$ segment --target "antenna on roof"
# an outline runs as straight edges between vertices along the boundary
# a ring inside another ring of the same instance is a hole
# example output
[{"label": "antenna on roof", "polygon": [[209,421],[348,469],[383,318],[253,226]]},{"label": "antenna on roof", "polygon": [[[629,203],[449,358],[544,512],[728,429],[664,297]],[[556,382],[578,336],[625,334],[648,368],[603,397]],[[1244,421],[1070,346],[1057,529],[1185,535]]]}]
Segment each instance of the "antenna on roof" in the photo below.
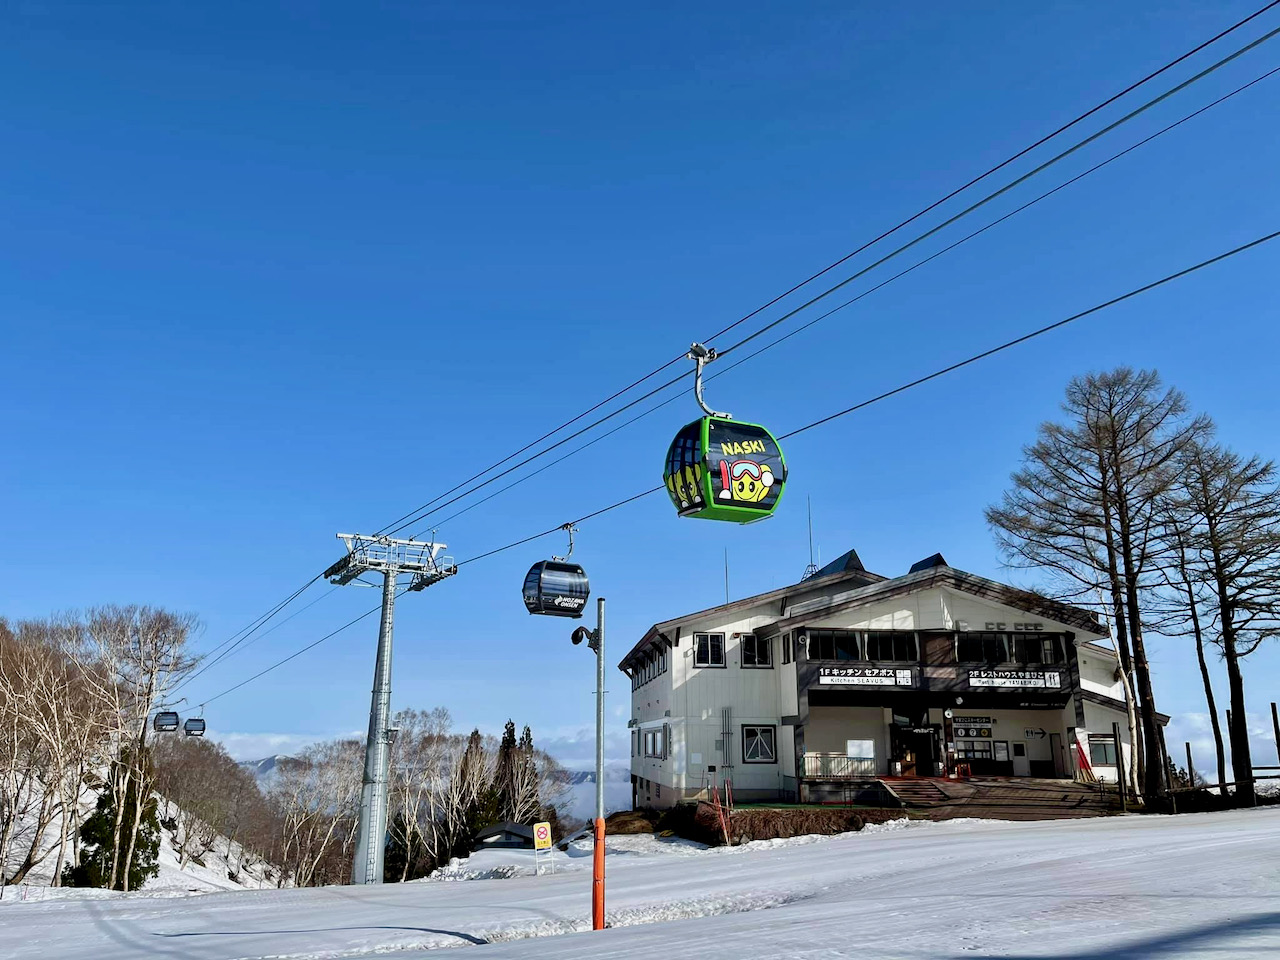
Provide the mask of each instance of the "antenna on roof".
[{"label": "antenna on roof", "polygon": [[812,577],[817,573],[819,569],[818,565],[814,561],[814,553],[812,523],[811,498],[807,496],[809,545],[809,563],[804,572],[801,579],[802,582]]}]

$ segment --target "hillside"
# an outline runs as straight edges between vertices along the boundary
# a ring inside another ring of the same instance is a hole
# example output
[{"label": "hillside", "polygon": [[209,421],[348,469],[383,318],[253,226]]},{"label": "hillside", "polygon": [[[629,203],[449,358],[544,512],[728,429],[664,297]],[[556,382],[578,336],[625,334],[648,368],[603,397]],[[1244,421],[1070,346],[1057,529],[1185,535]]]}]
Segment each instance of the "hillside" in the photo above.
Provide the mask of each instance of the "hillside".
[{"label": "hillside", "polygon": [[740,960],[840,958],[938,960],[991,956],[1048,960],[1135,960],[1155,957],[1260,960],[1280,951],[1275,864],[1280,861],[1280,808],[1212,814],[1012,823],[988,821],[898,822],[832,838],[805,837],[710,849],[648,837],[609,837],[607,915],[611,930],[589,933],[590,847],[581,843],[557,858],[555,875],[529,876],[529,853],[489,850],[447,868],[437,880],[363,888],[296,889],[209,895],[178,904],[140,895],[127,901],[12,904],[0,909],[0,955],[13,960],[150,960],[159,955],[207,960],[256,960],[285,957],[331,960],[383,956],[422,960],[435,948],[462,948],[477,957],[644,960],[713,945],[714,953]]}]

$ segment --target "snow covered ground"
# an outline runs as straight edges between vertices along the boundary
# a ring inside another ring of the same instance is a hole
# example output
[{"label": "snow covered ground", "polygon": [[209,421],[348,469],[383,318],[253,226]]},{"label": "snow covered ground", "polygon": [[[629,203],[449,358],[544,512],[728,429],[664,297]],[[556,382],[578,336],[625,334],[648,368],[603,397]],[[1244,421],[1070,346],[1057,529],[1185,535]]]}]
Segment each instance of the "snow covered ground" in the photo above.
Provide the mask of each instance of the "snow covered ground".
[{"label": "snow covered ground", "polygon": [[[439,880],[375,887],[216,893],[177,900],[146,895],[0,906],[0,956],[17,959],[126,960],[161,957],[200,960],[321,960],[386,955],[413,960],[436,948],[465,947],[475,957],[566,958],[646,958],[694,951],[741,960],[776,957],[947,960],[985,956],[1050,960],[1127,960],[1175,958],[1245,959],[1280,956],[1280,808],[1218,814],[1016,823],[977,821],[891,825],[834,838],[801,838],[716,849],[646,837],[610,838],[608,932],[587,933],[590,877],[585,846],[559,856],[555,876],[527,877],[528,855],[489,851],[447,869]],[[465,875],[490,876],[505,866],[509,879],[460,879]]]}]

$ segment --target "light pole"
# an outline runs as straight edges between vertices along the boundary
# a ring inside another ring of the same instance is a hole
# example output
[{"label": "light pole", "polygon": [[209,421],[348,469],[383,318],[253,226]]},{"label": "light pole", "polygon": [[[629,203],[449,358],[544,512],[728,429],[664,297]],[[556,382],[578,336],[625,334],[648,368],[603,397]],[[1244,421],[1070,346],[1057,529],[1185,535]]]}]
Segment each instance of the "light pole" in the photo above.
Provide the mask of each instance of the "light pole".
[{"label": "light pole", "polygon": [[605,711],[604,705],[605,663],[604,659],[605,633],[605,598],[597,598],[597,627],[593,632],[582,626],[574,630],[571,639],[574,644],[579,644],[585,639],[596,655],[596,765],[595,769],[596,813],[594,824],[592,910],[592,930],[603,930],[605,925],[605,838],[604,779],[604,733]]}]

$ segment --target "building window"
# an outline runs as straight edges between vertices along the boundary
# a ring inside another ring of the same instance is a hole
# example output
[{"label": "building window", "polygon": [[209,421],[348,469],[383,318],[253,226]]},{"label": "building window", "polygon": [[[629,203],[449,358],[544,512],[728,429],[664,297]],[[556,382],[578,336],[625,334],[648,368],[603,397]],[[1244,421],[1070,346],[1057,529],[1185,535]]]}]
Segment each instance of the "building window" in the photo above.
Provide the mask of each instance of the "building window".
[{"label": "building window", "polygon": [[660,799],[661,797],[661,786],[660,782],[655,784],[654,794],[655,798]]},{"label": "building window", "polygon": [[868,631],[865,635],[865,658],[870,661],[886,661],[915,662],[919,660],[915,631]]},{"label": "building window", "polygon": [[782,639],[782,664],[793,663],[793,643],[791,633],[785,633]]},{"label": "building window", "polygon": [[1012,660],[1017,663],[1027,665],[1064,663],[1061,640],[1058,634],[1011,634]]},{"label": "building window", "polygon": [[644,732],[644,756],[648,758],[661,759],[666,757],[667,728],[665,724],[662,728],[656,728]]},{"label": "building window", "polygon": [[743,763],[776,763],[775,726],[745,725],[742,727],[743,749]]},{"label": "building window", "polygon": [[1116,766],[1116,759],[1115,740],[1113,736],[1105,735],[1090,735],[1089,739],[1090,759],[1092,765],[1099,766]]},{"label": "building window", "polygon": [[829,629],[813,629],[806,631],[808,638],[808,659],[813,660],[825,660],[856,661],[864,659],[859,635],[856,631]]},{"label": "building window", "polygon": [[764,638],[751,634],[744,634],[740,641],[740,658],[742,667],[761,668],[772,668],[771,647],[771,638]]},{"label": "building window", "polygon": [[724,633],[710,633],[708,634],[694,634],[694,641],[695,659],[693,664],[697,667],[725,667],[724,642]]},{"label": "building window", "polygon": [[962,632],[957,635],[957,661],[964,663],[982,663],[993,664],[1008,662],[1006,635],[1002,633],[980,632]]}]

